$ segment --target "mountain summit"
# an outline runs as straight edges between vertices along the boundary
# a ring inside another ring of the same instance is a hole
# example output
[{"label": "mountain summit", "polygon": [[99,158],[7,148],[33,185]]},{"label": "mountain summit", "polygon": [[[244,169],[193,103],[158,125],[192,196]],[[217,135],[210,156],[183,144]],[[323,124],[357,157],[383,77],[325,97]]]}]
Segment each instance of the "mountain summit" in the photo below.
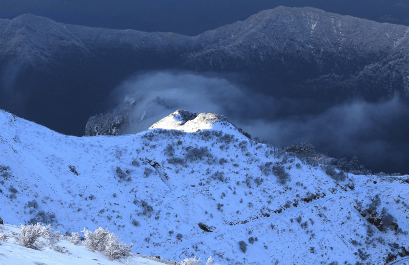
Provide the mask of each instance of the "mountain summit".
[{"label": "mountain summit", "polygon": [[[7,225],[46,223],[68,235],[85,229],[93,231],[100,226],[108,228],[128,244],[133,243],[133,252],[180,261],[187,257],[200,257],[204,260],[211,256],[221,265],[240,264],[382,264],[396,260],[405,261],[409,253],[409,225],[407,221],[409,176],[364,175],[348,172],[342,167],[321,164],[305,155],[312,149],[307,145],[294,145],[288,152],[247,138],[222,116],[204,113],[197,115],[179,110],[164,118],[147,131],[132,135],[80,137],[63,135],[0,110],[0,216]],[[5,253],[7,261],[11,259],[13,243],[0,243],[0,253]]]},{"label": "mountain summit", "polygon": [[178,130],[186,132],[197,132],[203,130],[210,129],[223,131],[225,133],[238,132],[237,128],[229,122],[227,118],[221,115],[216,114],[212,113],[202,113],[198,115],[185,110],[178,110],[149,127],[149,129],[161,128],[163,129]]}]

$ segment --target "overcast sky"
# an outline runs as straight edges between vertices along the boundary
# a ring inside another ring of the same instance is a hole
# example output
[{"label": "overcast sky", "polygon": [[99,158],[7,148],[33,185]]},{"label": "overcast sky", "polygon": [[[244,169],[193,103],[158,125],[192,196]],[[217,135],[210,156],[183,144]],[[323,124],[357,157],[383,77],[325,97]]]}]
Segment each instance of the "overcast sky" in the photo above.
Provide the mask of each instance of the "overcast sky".
[{"label": "overcast sky", "polygon": [[133,29],[143,31],[157,31],[174,32],[189,35],[193,35],[244,19],[262,10],[274,8],[281,5],[286,6],[309,6],[319,8],[325,11],[371,19],[378,21],[409,25],[409,0],[0,0],[0,18],[13,18],[19,15],[28,13],[47,17],[59,22],[99,27],[122,29]]}]

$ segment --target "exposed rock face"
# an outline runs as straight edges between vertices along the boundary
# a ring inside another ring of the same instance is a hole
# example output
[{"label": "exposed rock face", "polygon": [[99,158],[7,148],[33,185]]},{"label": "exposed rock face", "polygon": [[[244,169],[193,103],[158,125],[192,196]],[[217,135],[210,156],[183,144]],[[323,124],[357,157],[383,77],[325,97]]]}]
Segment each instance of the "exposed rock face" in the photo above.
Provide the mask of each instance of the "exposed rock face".
[{"label": "exposed rock face", "polygon": [[[235,72],[248,74],[250,83],[267,94],[290,97],[298,96],[332,100],[342,100],[355,95],[360,95],[365,98],[374,99],[390,95],[397,91],[409,94],[409,29],[405,26],[381,23],[329,13],[313,8],[279,8],[263,11],[247,19],[192,37],[171,33],[148,33],[131,30],[114,30],[61,24],[48,19],[31,15],[23,15],[11,20],[0,20],[0,107],[25,118],[33,120],[61,132],[81,135],[87,118],[97,112],[105,111],[103,103],[108,97],[113,87],[136,71],[175,68],[199,71]],[[119,119],[118,124],[126,122]]]}]

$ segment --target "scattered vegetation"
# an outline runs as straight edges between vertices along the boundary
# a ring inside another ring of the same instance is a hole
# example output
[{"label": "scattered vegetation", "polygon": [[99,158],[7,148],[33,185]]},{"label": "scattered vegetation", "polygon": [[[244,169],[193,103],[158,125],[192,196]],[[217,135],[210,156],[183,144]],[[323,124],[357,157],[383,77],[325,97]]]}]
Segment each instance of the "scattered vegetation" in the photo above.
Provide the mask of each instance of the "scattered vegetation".
[{"label": "scattered vegetation", "polygon": [[115,173],[116,171],[116,176],[121,180],[131,181],[133,179],[130,177],[128,177],[129,173],[129,171],[125,171],[125,173],[120,167],[116,167]]},{"label": "scattered vegetation", "polygon": [[326,174],[336,181],[338,182],[340,181],[344,181],[346,178],[346,176],[343,171],[336,172],[335,167],[331,165],[329,165],[325,167],[325,170]]},{"label": "scattered vegetation", "polygon": [[40,223],[45,224],[51,224],[57,222],[55,213],[50,212],[38,211],[36,215],[32,218],[31,217],[30,221],[27,223],[32,224]]},{"label": "scattered vegetation", "polygon": [[212,232],[212,228],[205,224],[201,222],[198,224],[199,228],[201,228],[203,231],[208,232]]},{"label": "scattered vegetation", "polygon": [[239,241],[239,245],[240,249],[243,253],[245,253],[247,249],[247,243],[244,241]]},{"label": "scattered vegetation", "polygon": [[68,166],[70,171],[77,176],[80,174],[78,173],[75,166],[71,165]]},{"label": "scattered vegetation", "polygon": [[290,180],[290,176],[285,170],[284,166],[280,165],[275,165],[272,170],[273,170],[274,175],[278,177],[279,183],[283,185],[287,183],[286,182]]}]

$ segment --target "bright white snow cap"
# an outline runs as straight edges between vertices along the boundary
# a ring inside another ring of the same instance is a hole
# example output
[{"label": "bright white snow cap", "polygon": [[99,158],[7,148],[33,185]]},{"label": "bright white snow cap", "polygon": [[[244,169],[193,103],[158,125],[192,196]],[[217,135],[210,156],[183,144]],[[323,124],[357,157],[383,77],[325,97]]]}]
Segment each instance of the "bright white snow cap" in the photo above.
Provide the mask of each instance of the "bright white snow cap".
[{"label": "bright white snow cap", "polygon": [[185,110],[178,110],[164,118],[152,125],[149,129],[153,129],[160,128],[165,129],[178,130],[186,132],[195,132],[207,129],[222,130],[226,133],[237,133],[238,131],[236,127],[224,116],[212,113],[202,113],[198,115]]}]

